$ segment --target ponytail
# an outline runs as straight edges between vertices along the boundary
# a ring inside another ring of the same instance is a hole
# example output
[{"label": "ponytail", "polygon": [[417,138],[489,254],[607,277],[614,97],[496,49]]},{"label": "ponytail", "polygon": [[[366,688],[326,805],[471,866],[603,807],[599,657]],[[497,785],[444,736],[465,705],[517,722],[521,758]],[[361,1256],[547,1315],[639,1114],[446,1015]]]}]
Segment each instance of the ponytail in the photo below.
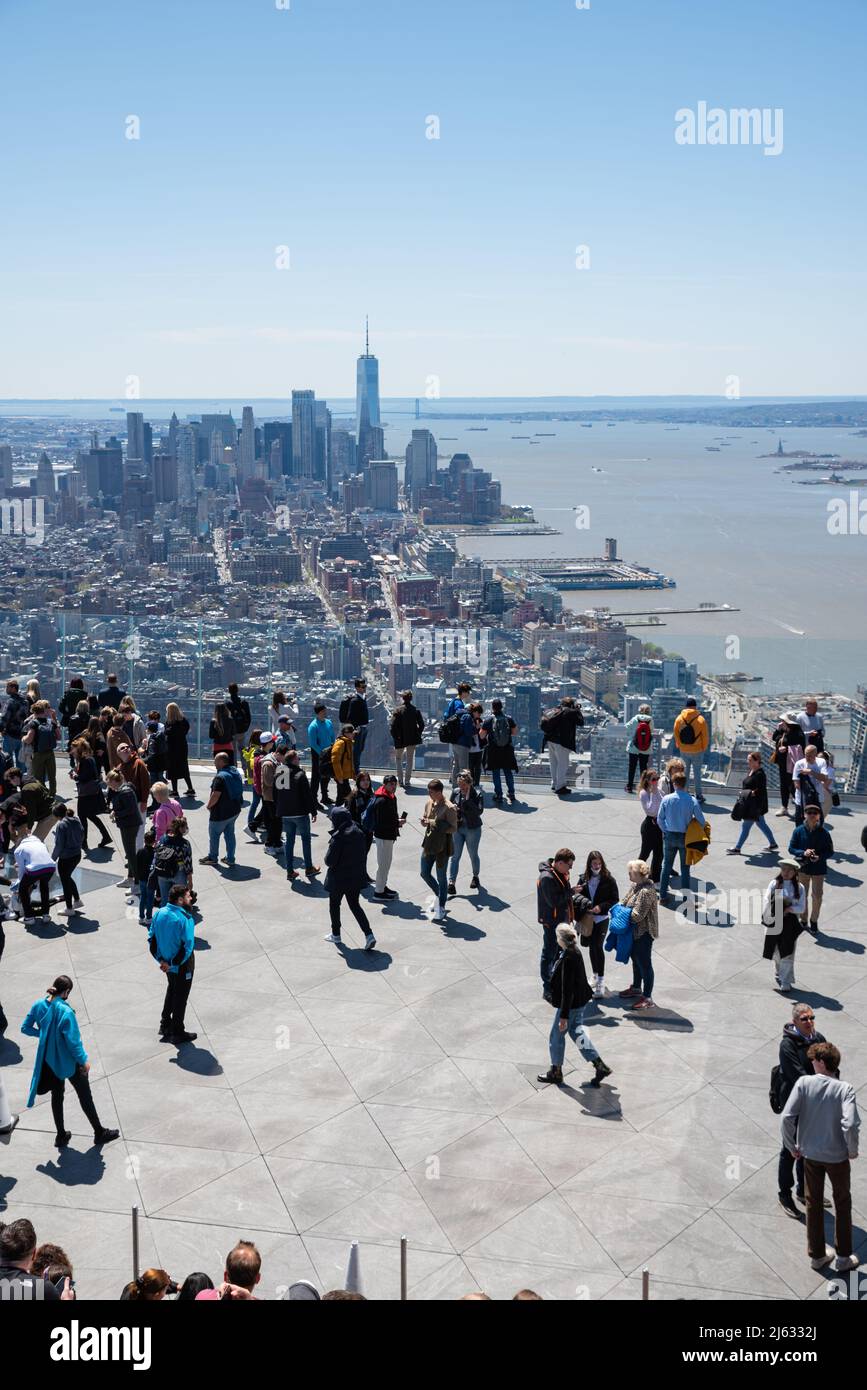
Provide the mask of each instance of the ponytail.
[{"label": "ponytail", "polygon": [[58,997],[68,994],[73,989],[73,982],[71,978],[65,975],[59,975],[47,991],[47,998],[52,1002]]}]

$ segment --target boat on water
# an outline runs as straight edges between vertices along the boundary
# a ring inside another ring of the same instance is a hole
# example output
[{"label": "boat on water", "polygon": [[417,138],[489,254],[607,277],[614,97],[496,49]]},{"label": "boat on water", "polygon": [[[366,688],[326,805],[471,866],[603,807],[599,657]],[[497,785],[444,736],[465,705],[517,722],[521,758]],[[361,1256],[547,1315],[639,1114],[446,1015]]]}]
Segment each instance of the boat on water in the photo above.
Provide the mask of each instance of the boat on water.
[{"label": "boat on water", "polygon": [[556,437],[556,432],[536,432],[536,438],[545,437]]},{"label": "boat on water", "polygon": [[584,423],[580,426],[583,428],[587,428],[588,429],[593,427],[592,423]]},{"label": "boat on water", "polygon": [[468,427],[468,432],[488,432],[488,427]]},{"label": "boat on water", "polygon": [[720,448],[717,446],[705,446],[706,451],[713,452],[721,452]]},{"label": "boat on water", "polygon": [[511,438],[514,440],[529,440],[531,436],[512,436]]}]

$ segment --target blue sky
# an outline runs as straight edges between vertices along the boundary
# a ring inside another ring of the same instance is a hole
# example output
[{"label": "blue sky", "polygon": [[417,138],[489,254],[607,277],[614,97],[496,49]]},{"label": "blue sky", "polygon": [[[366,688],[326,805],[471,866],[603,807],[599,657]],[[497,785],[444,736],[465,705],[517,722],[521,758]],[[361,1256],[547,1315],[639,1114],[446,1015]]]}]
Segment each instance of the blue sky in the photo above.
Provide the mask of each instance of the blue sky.
[{"label": "blue sky", "polygon": [[[572,0],[293,0],[286,11],[270,0],[88,0],[78,7],[54,0],[0,0],[0,178],[4,207],[0,236],[0,397],[122,396],[127,376],[139,377],[142,397],[210,395],[278,396],[307,385],[323,395],[349,396],[366,311],[385,395],[424,395],[427,378],[438,377],[442,395],[723,393],[732,376],[744,395],[864,393],[865,98],[862,71],[867,25],[864,0],[655,0],[595,0],[579,11]],[[755,147],[680,146],[674,141],[675,112],[704,100],[712,106],[784,109],[784,148],[776,158]],[[576,246],[590,247],[590,269],[575,270]],[[141,119],[141,139],[124,138],[128,115]],[[440,117],[440,140],[424,138],[429,115]],[[290,247],[291,269],[273,265],[279,245]]]}]

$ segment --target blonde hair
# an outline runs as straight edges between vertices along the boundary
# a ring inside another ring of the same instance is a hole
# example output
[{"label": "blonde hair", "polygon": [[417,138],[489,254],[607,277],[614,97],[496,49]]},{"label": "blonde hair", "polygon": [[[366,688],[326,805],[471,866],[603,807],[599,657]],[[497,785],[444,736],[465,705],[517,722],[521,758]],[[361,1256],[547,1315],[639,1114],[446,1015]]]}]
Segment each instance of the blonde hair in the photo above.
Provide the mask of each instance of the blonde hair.
[{"label": "blonde hair", "polygon": [[163,794],[167,798],[170,791],[168,784],[163,781],[158,781],[153,783],[150,789],[152,796],[158,801],[162,800]]},{"label": "blonde hair", "polygon": [[169,702],[166,707],[166,723],[178,722],[184,717],[178,704],[174,702]]},{"label": "blonde hair", "polygon": [[34,678],[28,681],[26,687],[26,692],[34,701],[38,701],[41,697],[39,685],[38,681]]},{"label": "blonde hair", "polygon": [[577,934],[574,928],[567,924],[560,924],[556,929],[556,939],[558,944],[565,949],[577,945]]},{"label": "blonde hair", "polygon": [[643,877],[647,878],[651,872],[651,866],[645,861],[637,859],[628,862],[627,867],[627,871],[630,875],[634,872],[640,873]]},{"label": "blonde hair", "polygon": [[50,705],[48,701],[43,699],[37,699],[33,705],[33,713],[39,715],[46,713],[50,709]]},{"label": "blonde hair", "polygon": [[116,769],[112,769],[107,775],[106,780],[113,785],[116,783],[122,784],[125,780],[120,772]]},{"label": "blonde hair", "polygon": [[685,763],[680,757],[672,757],[666,764],[665,771],[670,780],[674,773],[685,772],[686,768]]}]

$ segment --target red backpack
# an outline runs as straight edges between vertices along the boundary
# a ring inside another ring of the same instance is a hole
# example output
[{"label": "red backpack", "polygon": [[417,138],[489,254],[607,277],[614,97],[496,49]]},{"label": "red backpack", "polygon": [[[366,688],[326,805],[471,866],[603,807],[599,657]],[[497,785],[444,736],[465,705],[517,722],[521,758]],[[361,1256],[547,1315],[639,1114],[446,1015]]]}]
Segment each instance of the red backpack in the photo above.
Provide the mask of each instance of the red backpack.
[{"label": "red backpack", "polygon": [[633,738],[634,745],[638,751],[642,753],[646,752],[650,749],[652,742],[652,731],[650,722],[646,719],[641,719],[638,723],[635,730]]}]

